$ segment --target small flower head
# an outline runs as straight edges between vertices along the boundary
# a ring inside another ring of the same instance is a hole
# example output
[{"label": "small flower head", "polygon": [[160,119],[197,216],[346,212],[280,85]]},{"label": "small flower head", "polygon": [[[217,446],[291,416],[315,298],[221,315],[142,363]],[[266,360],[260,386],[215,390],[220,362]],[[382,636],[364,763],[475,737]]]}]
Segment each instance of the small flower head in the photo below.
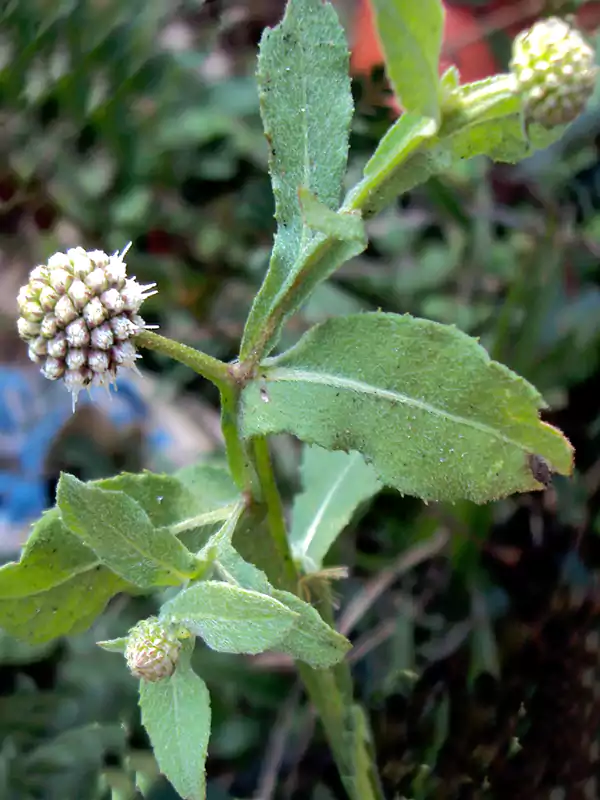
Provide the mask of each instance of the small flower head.
[{"label": "small flower head", "polygon": [[81,390],[90,386],[114,384],[120,368],[134,368],[138,357],[132,340],[135,335],[146,327],[138,312],[145,299],[155,293],[154,284],[140,285],[134,277],[127,278],[124,257],[128,250],[109,256],[101,251],[86,251],[81,247],[52,255],[47,264],[32,269],[28,284],[20,289],[18,299],[20,314],[17,324],[19,335],[28,345],[31,360],[41,365],[42,374],[50,380],[62,379],[73,396],[74,405]]},{"label": "small flower head", "polygon": [[570,123],[583,111],[595,88],[597,71],[594,51],[578,30],[560,18],[552,17],[539,21],[530,29],[519,34],[514,41],[511,65],[511,70],[524,97],[528,121],[536,122],[548,128]]},{"label": "small flower head", "polygon": [[151,682],[159,681],[172,675],[178,662],[182,644],[175,632],[164,625],[156,618],[148,618],[131,629],[125,651],[125,657],[130,671],[134,677]]}]

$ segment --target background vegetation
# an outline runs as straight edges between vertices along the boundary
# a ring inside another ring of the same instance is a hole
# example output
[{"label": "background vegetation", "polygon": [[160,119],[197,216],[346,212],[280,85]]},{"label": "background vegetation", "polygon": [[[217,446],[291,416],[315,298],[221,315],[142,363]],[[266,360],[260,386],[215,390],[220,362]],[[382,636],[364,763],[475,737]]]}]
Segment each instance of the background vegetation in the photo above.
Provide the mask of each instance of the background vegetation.
[{"label": "background vegetation", "polygon": [[[577,449],[577,474],[569,482],[557,479],[546,494],[515,497],[489,506],[431,504],[385,493],[364,510],[339,543],[330,565],[349,565],[351,577],[332,586],[338,597],[340,627],[355,642],[351,657],[361,699],[370,712],[384,783],[390,798],[595,798],[600,749],[599,597],[600,541],[600,107],[596,102],[559,144],[514,168],[470,161],[411,194],[370,224],[370,248],[321,288],[285,332],[285,346],[312,324],[331,315],[378,307],[448,322],[480,338],[490,352],[539,387],[552,409],[547,419],[561,427]],[[133,241],[129,262],[141,281],[157,280],[161,292],[147,303],[147,319],[169,334],[223,358],[235,357],[245,315],[265,269],[274,231],[273,206],[253,75],[257,42],[264,26],[278,20],[284,2],[198,2],[194,0],[30,0],[26,2],[0,3],[0,531],[4,561],[14,557],[20,537],[51,495],[60,468],[89,479],[147,464],[164,468],[219,455],[212,390],[194,376],[145,353],[146,381],[126,388],[122,406],[84,405],[71,420],[69,396],[42,388],[16,340],[14,298],[30,267],[56,250],[80,244],[114,251]],[[134,797],[134,781],[154,800],[175,796],[158,778],[139,724],[135,685],[119,660],[94,646],[155,609],[149,600],[114,601],[91,632],[37,649],[0,637],[0,795],[8,800]],[[285,659],[226,657],[202,648],[197,656],[213,697],[213,732],[209,762],[210,798],[341,798],[333,764]],[[355,175],[390,121],[383,78],[377,72],[354,82],[357,112],[352,136],[351,173]],[[288,494],[298,488],[299,448],[283,438],[276,442],[277,467]],[[350,21],[351,3],[339,7]]]}]

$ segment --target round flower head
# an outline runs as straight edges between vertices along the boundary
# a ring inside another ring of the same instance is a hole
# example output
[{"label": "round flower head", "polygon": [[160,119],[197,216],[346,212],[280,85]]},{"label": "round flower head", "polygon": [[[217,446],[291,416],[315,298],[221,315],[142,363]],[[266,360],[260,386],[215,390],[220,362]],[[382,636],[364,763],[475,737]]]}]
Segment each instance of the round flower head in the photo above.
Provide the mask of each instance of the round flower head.
[{"label": "round flower head", "polygon": [[134,677],[151,682],[155,682],[166,678],[173,674],[177,664],[182,645],[174,632],[152,617],[140,622],[130,631],[125,653],[125,657],[130,671]]},{"label": "round flower head", "polygon": [[536,122],[547,128],[570,123],[583,111],[595,88],[597,71],[594,51],[584,39],[580,32],[562,19],[552,17],[538,21],[531,29],[521,33],[515,38],[510,68],[524,97],[528,121]]},{"label": "round flower head", "polygon": [[18,299],[20,314],[17,325],[20,337],[29,344],[29,358],[41,366],[41,372],[50,380],[62,379],[73,396],[74,407],[80,390],[91,386],[115,384],[119,368],[134,368],[138,357],[132,339],[146,325],[138,312],[144,300],[154,293],[154,284],[140,285],[134,277],[127,278],[124,258],[129,246],[123,252],[109,256],[101,251],[86,251],[80,247],[52,255],[47,264],[33,268],[27,285],[20,289]]}]

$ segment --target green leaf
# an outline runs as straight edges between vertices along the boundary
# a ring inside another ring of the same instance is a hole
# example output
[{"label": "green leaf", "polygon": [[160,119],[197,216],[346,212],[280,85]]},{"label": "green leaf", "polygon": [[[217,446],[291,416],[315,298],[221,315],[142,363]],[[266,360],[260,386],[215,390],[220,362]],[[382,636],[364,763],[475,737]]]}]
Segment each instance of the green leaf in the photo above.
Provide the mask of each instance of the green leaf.
[{"label": "green leaf", "polygon": [[497,162],[514,164],[532,155],[535,150],[544,149],[561,138],[565,128],[548,130],[537,124],[529,125],[526,138],[524,132],[521,112],[497,120],[488,120],[473,124],[448,138],[447,143],[453,161],[484,155]]},{"label": "green leaf", "polygon": [[63,520],[70,530],[92,548],[102,562],[118,575],[142,588],[148,589],[157,586],[179,585],[186,580],[194,577],[200,572],[200,565],[196,559],[177,538],[164,528],[156,529],[141,505],[123,492],[108,490],[84,483],[70,475],[62,473],[57,488],[57,501]]},{"label": "green leaf", "polygon": [[[0,626],[14,635],[33,642],[41,642],[86,629],[101,612],[110,598],[120,592],[137,590],[106,567],[96,553],[66,527],[57,508],[44,514],[34,527],[24,547],[20,560],[3,565],[0,569]],[[191,515],[209,513],[236,499],[238,493],[226,470],[206,465],[196,465],[181,472],[180,478],[146,472],[138,475],[125,473],[116,477],[91,483],[93,487],[123,491],[141,505],[154,525],[163,526],[184,522]],[[181,540],[200,547],[207,535],[200,530],[192,530],[178,535]]]},{"label": "green leaf", "polygon": [[45,512],[35,524],[24,546],[19,562],[10,562],[0,568],[0,598],[4,599],[25,597],[51,589],[78,574],[82,574],[99,566],[100,562],[94,552],[69,531],[62,520],[57,508]]},{"label": "green leaf", "polygon": [[193,671],[184,651],[173,675],[166,680],[155,682],[141,682],[139,699],[142,722],[147,731],[160,769],[180,795],[187,800],[205,800],[205,768],[211,723],[210,697],[205,684]]},{"label": "green leaf", "polygon": [[[372,192],[376,186],[378,195],[382,195],[387,199],[388,195],[394,196],[403,190],[396,191],[396,184],[398,180],[397,171],[400,170],[400,176],[405,180],[404,170],[407,159],[419,150],[422,145],[436,133],[436,126],[432,120],[410,112],[405,112],[388,130],[379,143],[373,155],[364,167],[364,176],[360,183],[351,191],[347,204],[355,204],[365,208],[361,198]],[[373,213],[368,206],[367,213]],[[429,177],[428,173],[423,179]]]},{"label": "green leaf", "polygon": [[[187,491],[193,497],[194,507],[194,514],[202,514],[214,511],[236,502],[240,499],[239,489],[235,484],[230,473],[225,467],[200,462],[194,465],[183,468],[176,472],[174,477],[181,482]],[[179,539],[185,544],[188,549],[197,552],[206,543],[207,533],[214,529],[213,525],[207,528],[202,528],[177,534]]]},{"label": "green leaf", "polygon": [[348,50],[343,30],[331,4],[320,0],[289,0],[283,21],[263,35],[258,62],[258,79],[263,123],[270,150],[269,164],[274,192],[278,227],[268,273],[254,303],[247,323],[241,350],[243,358],[249,353],[285,282],[291,278],[302,251],[310,242],[312,234],[303,221],[298,192],[303,187],[313,193],[319,202],[331,210],[338,209],[347,159],[349,128],[353,109],[348,70]]},{"label": "green leaf", "polygon": [[290,575],[293,575],[293,560],[291,554],[283,554],[273,538],[270,531],[266,507],[262,504],[254,504],[243,514],[231,540],[233,546],[243,559],[268,575],[271,583],[279,588],[295,589],[290,584]]},{"label": "green leaf", "polygon": [[239,497],[239,491],[229,472],[225,467],[200,462],[181,469],[175,473],[174,477],[184,485],[192,495],[197,504],[194,513],[208,512],[222,505],[228,505],[236,501]]},{"label": "green leaf", "polygon": [[314,608],[290,592],[276,590],[269,582],[264,572],[242,558],[230,543],[230,537],[224,537],[218,532],[207,544],[207,551],[212,547],[216,547],[216,557],[214,563],[217,574],[226,580],[235,582],[245,589],[273,597],[293,612],[298,615],[292,627],[274,647],[277,651],[286,653],[296,659],[304,661],[314,668],[323,668],[331,666],[340,661],[351,646],[345,638],[330,627],[320,616]]},{"label": "green leaf", "polygon": [[476,341],[454,328],[404,315],[368,313],[331,320],[310,330],[293,349],[263,364],[258,377],[243,389],[240,422],[245,437],[288,431],[304,441],[334,450],[358,450],[371,461],[381,481],[405,493],[432,500],[468,499],[481,503],[517,492],[543,488],[532,472],[532,455],[544,457],[553,471],[568,475],[572,469],[572,448],[561,433],[538,419],[544,402],[535,388],[504,366],[492,361]]},{"label": "green leaf", "polygon": [[85,630],[102,611],[109,599],[117,593],[132,589],[128,584],[101,564],[97,556],[66,528],[57,509],[45,513],[35,525],[25,545],[19,562],[11,562],[0,568],[0,627],[15,636],[33,643],[43,643],[59,636]]},{"label": "green leaf", "polygon": [[290,542],[295,556],[300,559],[308,571],[316,571],[321,568],[323,560],[334,541],[349,523],[353,514],[360,504],[373,496],[382,488],[373,467],[367,464],[360,453],[332,452],[316,446],[307,446],[304,450],[302,468],[302,479],[304,491],[295,498],[292,515]]},{"label": "green leaf", "polygon": [[[139,474],[123,473],[111,478],[96,481],[92,485],[106,490],[123,492],[139,504],[155,527],[165,527],[178,524],[189,518],[218,509],[236,500],[240,492],[229,490],[215,482],[214,491],[205,484],[201,486],[188,485],[178,476],[159,474],[145,471]],[[202,471],[201,466],[196,473],[196,481],[200,484]],[[213,469],[208,473],[212,477]]]},{"label": "green leaf", "polygon": [[362,247],[366,247],[367,241],[364,224],[359,214],[347,212],[343,213],[331,210],[317,199],[308,189],[300,187],[299,194],[304,222],[309,228],[341,241],[356,241],[361,243]]},{"label": "green leaf", "polygon": [[377,30],[384,53],[387,73],[396,95],[404,109],[435,121],[439,125],[440,118],[439,63],[443,35],[444,11],[440,0],[372,0]]},{"label": "green leaf", "polygon": [[272,588],[264,572],[249,562],[244,560],[231,544],[231,531],[227,538],[223,538],[220,532],[209,540],[204,550],[200,553],[200,557],[209,557],[213,548],[214,568],[219,577],[227,581],[238,584],[243,588],[250,589],[265,594],[271,594]]},{"label": "green leaf", "polygon": [[93,484],[103,489],[123,492],[140,504],[155,527],[168,527],[188,549],[195,552],[201,549],[215,526],[214,522],[202,521],[203,516],[225,510],[239,499],[239,493],[227,470],[204,464],[197,464],[173,475],[155,474],[145,470],[142,474],[123,473],[115,477],[98,481]]},{"label": "green leaf", "polygon": [[64,635],[78,633],[87,629],[102,612],[110,599],[118,593],[131,590],[130,586],[118,576],[102,566],[98,566],[39,594],[13,599],[0,599],[0,627],[15,636],[34,644],[43,643]]},{"label": "green leaf", "polygon": [[183,624],[195,634],[202,637],[208,646],[219,652],[256,654],[271,648],[284,637],[297,619],[297,615],[280,602],[265,594],[240,588],[223,582],[211,581],[201,581],[180,593],[164,605],[161,611],[161,618],[174,623]]},{"label": "green leaf", "polygon": [[27,754],[24,766],[34,773],[54,773],[60,771],[71,771],[77,767],[95,771],[101,769],[106,753],[125,754],[127,742],[127,734],[124,726],[119,724],[103,725],[92,723],[70,728],[47,740]]},{"label": "green leaf", "polygon": [[273,589],[264,572],[242,558],[238,552],[229,544],[223,542],[219,547],[215,563],[216,572],[219,577],[227,581],[237,583],[243,588],[270,595]]},{"label": "green leaf", "polygon": [[351,191],[344,206],[350,208],[360,208],[364,218],[371,216],[394,200],[394,198],[425,182],[433,175],[446,171],[458,160],[484,155],[500,162],[516,163],[539,149],[543,149],[562,136],[564,127],[548,130],[535,123],[524,129],[522,98],[516,94],[509,76],[500,75],[460,87],[447,99],[442,128],[436,132],[430,120],[411,113],[404,113],[385,135],[365,168],[364,177]]},{"label": "green leaf", "polygon": [[299,615],[299,619],[281,641],[277,643],[275,649],[307,663],[314,668],[329,668],[340,662],[351,648],[350,642],[322,619],[316,609],[295,595],[285,591],[273,590],[271,595]]},{"label": "green leaf", "polygon": [[115,639],[100,641],[99,640],[96,644],[103,649],[109,652],[124,653],[126,649],[129,640],[128,637],[121,637]]}]

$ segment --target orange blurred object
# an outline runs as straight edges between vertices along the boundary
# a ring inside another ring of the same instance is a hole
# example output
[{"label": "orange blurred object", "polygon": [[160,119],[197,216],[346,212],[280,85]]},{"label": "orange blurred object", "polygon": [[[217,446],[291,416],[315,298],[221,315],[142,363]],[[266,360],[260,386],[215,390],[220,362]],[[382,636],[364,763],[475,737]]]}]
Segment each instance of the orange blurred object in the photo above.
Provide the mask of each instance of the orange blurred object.
[{"label": "orange blurred object", "polygon": [[[444,33],[444,46],[442,58],[442,71],[453,63],[459,68],[462,82],[469,82],[481,79],[498,71],[497,64],[485,40],[481,34],[479,24],[471,10],[447,6],[446,11]],[[360,0],[354,22],[354,38],[351,63],[354,74],[369,74],[374,67],[383,63],[382,53],[375,26],[374,15],[369,0]],[[466,42],[457,51],[456,43]]]}]

